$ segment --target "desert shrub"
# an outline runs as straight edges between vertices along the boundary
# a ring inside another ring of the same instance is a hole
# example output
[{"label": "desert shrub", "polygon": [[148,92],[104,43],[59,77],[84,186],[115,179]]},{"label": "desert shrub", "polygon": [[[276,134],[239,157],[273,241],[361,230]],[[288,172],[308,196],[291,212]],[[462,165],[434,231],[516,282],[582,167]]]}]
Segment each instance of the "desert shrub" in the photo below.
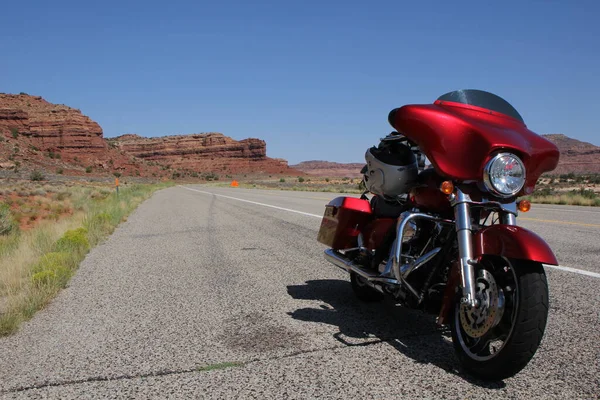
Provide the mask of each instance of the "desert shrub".
[{"label": "desert shrub", "polygon": [[95,190],[90,193],[90,198],[94,199],[95,200],[102,200],[106,198],[110,195],[111,192],[105,189],[98,189],[100,190]]},{"label": "desert shrub", "polygon": [[83,228],[78,228],[78,229],[66,231],[60,239],[56,242],[54,247],[56,251],[61,252],[86,251],[91,247],[87,238],[87,229]]},{"label": "desert shrub", "polygon": [[35,181],[41,181],[45,179],[45,178],[42,172],[38,170],[33,170],[30,175],[30,180]]},{"label": "desert shrub", "polygon": [[208,172],[203,175],[203,178],[207,181],[219,180],[219,176],[213,172]]},{"label": "desert shrub", "polygon": [[93,169],[93,167],[92,166],[88,166],[87,168],[86,166],[85,172],[87,173],[91,173]]},{"label": "desert shrub", "polygon": [[589,190],[582,187],[578,190],[574,190],[569,193],[573,195],[578,195],[584,198],[589,199],[595,199],[597,196],[593,190]]},{"label": "desert shrub", "polygon": [[19,133],[18,129],[16,128],[12,128],[10,129],[12,137],[16,139],[18,137]]},{"label": "desert shrub", "polygon": [[199,176],[200,175],[196,172],[192,172],[190,175],[191,177],[198,178]]},{"label": "desert shrub", "polygon": [[173,172],[172,175],[172,179],[177,179],[181,177],[181,174],[178,172]]},{"label": "desert shrub", "polygon": [[330,179],[329,178],[325,178],[326,183],[327,182],[330,182]]},{"label": "desert shrub", "polygon": [[298,182],[302,183],[303,182],[306,180],[302,177],[299,177],[298,180]]},{"label": "desert shrub", "polygon": [[0,235],[7,235],[16,232],[18,229],[18,225],[8,205],[0,202]]},{"label": "desert shrub", "polygon": [[286,182],[285,181],[285,179],[284,178],[280,178],[279,182],[282,183]]},{"label": "desert shrub", "polygon": [[532,194],[535,196],[550,196],[555,194],[554,190],[550,188],[546,187],[542,189],[538,189]]},{"label": "desert shrub", "polygon": [[62,175],[64,172],[65,171],[61,168],[58,168],[56,171],[57,174]]},{"label": "desert shrub", "polygon": [[64,287],[71,276],[75,263],[73,256],[71,254],[64,252],[52,252],[43,256],[39,262],[33,267],[33,274],[31,278],[33,285],[37,287],[50,286],[57,286]]},{"label": "desert shrub", "polygon": [[117,178],[121,177],[123,175],[119,172],[113,172],[113,175]]},{"label": "desert shrub", "polygon": [[63,191],[56,194],[56,199],[60,201],[64,201],[66,198],[71,197],[71,193],[66,191]]},{"label": "desert shrub", "polygon": [[40,188],[37,188],[39,189],[35,189],[32,193],[31,191],[32,195],[39,196],[44,196],[48,193],[46,191]]}]

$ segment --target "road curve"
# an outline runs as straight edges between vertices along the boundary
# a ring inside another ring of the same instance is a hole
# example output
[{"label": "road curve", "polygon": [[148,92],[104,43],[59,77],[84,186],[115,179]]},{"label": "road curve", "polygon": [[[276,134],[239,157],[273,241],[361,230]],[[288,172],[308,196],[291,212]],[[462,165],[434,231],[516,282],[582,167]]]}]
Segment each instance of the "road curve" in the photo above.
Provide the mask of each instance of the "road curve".
[{"label": "road curve", "polygon": [[[391,305],[366,305],[353,298],[346,274],[322,260],[323,247],[315,239],[324,205],[334,194],[323,193],[262,191],[195,186],[163,189],[139,207],[106,242],[91,251],[68,287],[46,309],[40,312],[15,335],[0,339],[0,397],[5,398],[166,398],[479,398],[500,397],[523,398],[596,398],[600,392],[600,351],[598,278],[562,270],[547,270],[551,294],[550,318],[542,346],[529,366],[514,378],[492,383],[474,380],[459,369],[447,331],[436,328],[432,317]],[[596,274],[600,272],[600,213],[594,209],[534,205],[533,210],[521,218],[521,223],[549,241],[562,265]]]}]

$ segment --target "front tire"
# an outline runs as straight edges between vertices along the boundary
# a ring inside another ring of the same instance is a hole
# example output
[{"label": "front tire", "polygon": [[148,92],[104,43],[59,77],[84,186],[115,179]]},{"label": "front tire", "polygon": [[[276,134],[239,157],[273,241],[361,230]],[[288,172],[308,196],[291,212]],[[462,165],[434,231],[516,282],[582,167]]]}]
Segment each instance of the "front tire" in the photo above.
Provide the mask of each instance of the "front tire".
[{"label": "front tire", "polygon": [[460,361],[464,368],[477,377],[490,380],[500,380],[513,376],[524,368],[532,358],[540,345],[545,329],[548,312],[548,286],[542,264],[523,260],[507,260],[497,257],[484,259],[476,268],[477,296],[483,306],[474,311],[456,302],[451,328],[454,347]]}]

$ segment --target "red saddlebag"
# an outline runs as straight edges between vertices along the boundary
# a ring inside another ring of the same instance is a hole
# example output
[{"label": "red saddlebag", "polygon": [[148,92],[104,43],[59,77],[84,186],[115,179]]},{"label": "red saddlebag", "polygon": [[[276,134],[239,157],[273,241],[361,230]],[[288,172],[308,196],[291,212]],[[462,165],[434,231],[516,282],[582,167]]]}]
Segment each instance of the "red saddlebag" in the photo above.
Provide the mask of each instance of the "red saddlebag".
[{"label": "red saddlebag", "polygon": [[372,217],[371,207],[369,201],[351,197],[339,197],[332,200],[326,207],[318,235],[318,241],[334,249],[343,249],[352,248],[357,246],[357,238],[359,231]]}]

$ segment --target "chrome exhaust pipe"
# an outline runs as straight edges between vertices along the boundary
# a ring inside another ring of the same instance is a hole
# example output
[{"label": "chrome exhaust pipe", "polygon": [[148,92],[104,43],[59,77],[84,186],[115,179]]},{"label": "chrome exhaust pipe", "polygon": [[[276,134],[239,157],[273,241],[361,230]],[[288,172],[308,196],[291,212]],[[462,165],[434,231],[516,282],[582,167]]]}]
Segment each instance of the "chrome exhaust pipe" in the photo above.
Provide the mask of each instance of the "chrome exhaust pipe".
[{"label": "chrome exhaust pipe", "polygon": [[368,271],[353,262],[340,252],[332,249],[327,249],[324,253],[325,259],[340,268],[348,272],[353,272],[364,279],[367,283],[370,286],[383,293],[381,286],[375,283],[385,283],[395,285],[401,284],[395,279],[383,277],[376,273]]}]

